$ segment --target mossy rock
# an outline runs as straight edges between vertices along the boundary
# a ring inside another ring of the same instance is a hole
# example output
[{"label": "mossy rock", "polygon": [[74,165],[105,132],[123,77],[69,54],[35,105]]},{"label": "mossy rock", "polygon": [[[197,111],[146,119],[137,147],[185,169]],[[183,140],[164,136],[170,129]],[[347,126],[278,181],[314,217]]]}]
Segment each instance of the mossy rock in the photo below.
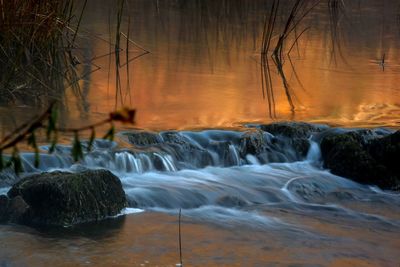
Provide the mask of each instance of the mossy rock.
[{"label": "mossy rock", "polygon": [[352,133],[345,133],[347,134],[330,135],[323,139],[321,143],[321,153],[324,160],[324,167],[330,169],[332,173],[341,176],[350,178],[361,183],[371,183],[374,179],[373,174],[376,163],[363,146],[358,138]]},{"label": "mossy rock", "polygon": [[31,224],[37,224],[65,226],[104,219],[108,217],[117,215],[121,210],[127,206],[127,201],[120,180],[110,172],[106,170],[92,170],[79,173],[58,172],[44,173],[31,176],[23,179],[14,185],[8,193],[8,198],[13,199],[20,196],[29,206],[25,213],[18,220],[20,223]]},{"label": "mossy rock", "polygon": [[240,153],[242,157],[246,156],[247,154],[256,155],[257,155],[265,151],[266,147],[267,140],[265,139],[264,134],[262,131],[250,131],[243,134],[243,135],[240,139]]}]

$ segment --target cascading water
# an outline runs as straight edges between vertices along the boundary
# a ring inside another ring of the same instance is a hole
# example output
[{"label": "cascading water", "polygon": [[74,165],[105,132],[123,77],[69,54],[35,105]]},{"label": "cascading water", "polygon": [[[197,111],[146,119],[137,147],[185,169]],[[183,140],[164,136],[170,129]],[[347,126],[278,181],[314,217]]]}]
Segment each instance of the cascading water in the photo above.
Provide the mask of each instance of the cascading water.
[{"label": "cascading water", "polygon": [[[120,138],[129,145],[119,150],[116,143],[102,140],[96,140],[93,151],[86,154],[85,159],[74,165],[69,155],[70,147],[60,145],[54,155],[42,155],[39,171],[32,166],[33,154],[28,153],[23,155],[23,163],[27,172],[61,170],[77,171],[86,168],[105,168],[111,170],[121,179],[131,206],[146,209],[168,209],[173,212],[180,208],[190,209],[208,206],[247,209],[253,205],[278,205],[299,204],[304,205],[317,202],[324,203],[324,198],[340,202],[342,196],[364,196],[380,194],[367,187],[333,175],[326,170],[321,169],[321,157],[318,143],[311,137],[300,139],[295,142],[289,138],[258,130],[244,132],[217,130],[209,130],[197,132],[163,132],[159,133],[143,132],[125,132],[120,134]],[[340,194],[345,189],[347,194]]]},{"label": "cascading water", "polygon": [[[400,199],[398,194],[382,191],[377,188],[359,184],[344,178],[336,176],[322,168],[318,137],[309,136],[298,138],[293,138],[256,129],[251,129],[246,132],[218,130],[150,133],[152,132],[124,132],[119,135],[123,148],[119,148],[115,142],[96,140],[92,152],[88,152],[82,162],[74,164],[69,154],[71,149],[67,146],[58,146],[55,155],[42,155],[39,170],[32,167],[33,155],[28,153],[23,155],[23,164],[28,172],[61,170],[74,171],[90,168],[105,168],[110,170],[120,178],[129,201],[130,208],[139,208],[150,214],[153,212],[175,216],[181,207],[185,218],[199,224],[209,223],[228,229],[255,229],[259,231],[279,230],[279,236],[284,239],[311,240],[326,245],[330,242],[342,246],[344,236],[337,237],[330,232],[320,229],[316,225],[323,222],[327,229],[338,227],[345,232],[342,227],[355,230],[356,225],[362,225],[380,234],[391,235],[400,231]],[[373,246],[365,246],[356,238],[351,241],[356,246],[361,246],[370,253]],[[0,194],[5,193],[8,188],[2,187]]]}]

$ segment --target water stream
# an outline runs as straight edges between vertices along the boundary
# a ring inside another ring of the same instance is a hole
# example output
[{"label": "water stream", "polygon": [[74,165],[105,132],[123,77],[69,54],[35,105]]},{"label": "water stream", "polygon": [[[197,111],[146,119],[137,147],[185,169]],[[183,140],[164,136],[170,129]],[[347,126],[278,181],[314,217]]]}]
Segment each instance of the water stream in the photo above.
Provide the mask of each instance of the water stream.
[{"label": "water stream", "polygon": [[[110,170],[121,179],[130,207],[122,217],[100,223],[63,229],[32,229],[24,226],[0,225],[1,250],[0,255],[1,263],[5,266],[40,266],[44,264],[55,266],[85,265],[106,266],[173,266],[178,263],[177,224],[178,210],[182,208],[183,253],[186,266],[218,265],[223,266],[266,266],[270,265],[343,266],[396,266],[399,261],[398,252],[400,248],[400,199],[398,193],[382,191],[375,187],[355,183],[345,178],[336,176],[321,167],[318,138],[309,138],[309,149],[302,155],[288,141],[286,137],[253,130],[247,131],[207,130],[203,131],[162,132],[158,133],[138,131],[119,133],[119,143],[97,140],[93,151],[87,154],[83,162],[74,165],[70,157],[68,146],[59,146],[55,155],[42,155],[40,171],[78,171],[83,169],[105,168]],[[268,152],[255,155],[246,154],[243,138],[263,134],[263,144]],[[32,166],[32,155],[24,153],[23,160],[27,170],[37,172]],[[5,192],[7,188],[3,187],[0,192]]]}]

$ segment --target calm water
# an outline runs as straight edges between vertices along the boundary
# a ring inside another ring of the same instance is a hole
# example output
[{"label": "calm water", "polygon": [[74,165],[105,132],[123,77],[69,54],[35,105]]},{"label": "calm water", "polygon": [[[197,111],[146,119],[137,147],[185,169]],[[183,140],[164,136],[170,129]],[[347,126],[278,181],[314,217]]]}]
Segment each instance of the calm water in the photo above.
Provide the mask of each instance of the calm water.
[{"label": "calm water", "polygon": [[[243,122],[269,120],[267,102],[263,100],[261,86],[260,51],[264,19],[270,8],[272,2],[259,0],[211,1],[182,0],[178,1],[140,0],[130,1],[125,8],[121,29],[125,34],[129,31],[131,41],[126,49],[126,39],[122,36],[121,66],[119,72],[121,84],[116,95],[115,58],[106,56],[110,50],[110,19],[113,40],[115,32],[115,1],[97,1],[89,1],[82,33],[79,39],[80,48],[75,51],[76,56],[82,63],[79,69],[86,78],[81,82],[82,96],[77,105],[75,97],[67,96],[69,104],[64,118],[74,124],[102,118],[117,105],[133,106],[138,109],[137,128],[168,129],[199,127],[228,127]],[[399,6],[398,1],[336,1],[345,3],[343,8],[330,12],[328,2],[324,1],[308,15],[298,28],[298,32],[309,27],[294,47],[289,58],[285,56],[284,69],[295,98],[296,114],[291,114],[283,89],[281,80],[275,68],[271,67],[271,72],[276,99],[277,120],[289,119],[324,122],[331,124],[349,126],[399,126],[400,109],[399,76],[400,67],[399,56],[400,37]],[[283,21],[288,15],[290,3],[286,0],[281,3],[280,21],[273,36],[273,44],[282,28]],[[18,107],[15,117],[20,120],[29,116],[28,108]],[[4,125],[16,120],[5,115],[8,107],[1,112]],[[290,36],[285,51],[289,50],[294,38]],[[129,68],[126,68],[126,50],[130,61]],[[134,60],[143,53],[142,48],[151,52]],[[384,71],[380,62],[385,57]]]},{"label": "calm water", "polygon": [[[122,84],[118,104],[132,105],[138,109],[137,127],[161,129],[172,128],[230,126],[242,122],[268,120],[267,102],[262,98],[260,64],[260,52],[263,21],[272,1],[154,1],[140,0],[130,2],[126,12],[130,17],[130,38],[151,53],[132,61],[128,70],[130,91],[127,91],[127,70],[123,66],[120,70]],[[398,127],[400,120],[399,62],[400,32],[398,17],[399,3],[395,1],[346,1],[343,9],[330,13],[327,1],[323,1],[304,21],[298,31],[310,26],[289,55],[297,73],[298,80],[294,74],[288,57],[285,57],[284,69],[295,96],[296,113],[294,120],[319,121],[348,126],[371,126],[382,125]],[[88,99],[90,114],[103,114],[115,107],[115,69],[109,77],[108,69],[109,59],[105,57],[94,62],[102,68],[90,77]],[[98,34],[108,40],[108,21],[110,6],[108,1],[92,1],[86,22],[89,32]],[[275,69],[271,68],[272,77],[276,96],[276,105],[278,120],[293,118],[283,92],[282,82]],[[109,52],[109,43],[91,36],[86,57],[92,58]],[[129,58],[140,55],[141,50],[131,44]],[[282,8],[281,19],[287,17],[288,8]],[[379,62],[385,54],[385,65],[384,72]],[[127,31],[128,20],[125,16],[122,29]],[[288,40],[287,51],[294,40]],[[282,7],[291,5],[283,1]],[[122,47],[127,48],[123,39]],[[124,52],[121,61],[125,62]],[[279,34],[280,26],[275,34]]]},{"label": "calm water", "polygon": [[[134,149],[122,139],[117,142],[121,148],[107,147],[99,148],[81,165],[74,165],[62,154],[46,160],[41,170],[92,168],[102,167],[112,170],[121,180],[131,205],[140,207],[145,211],[97,224],[66,229],[36,229],[13,225],[0,225],[0,266],[174,266],[179,262],[177,209],[182,208],[182,231],[184,266],[398,266],[400,262],[400,200],[399,195],[354,183],[320,168],[317,146],[313,146],[307,158],[295,159],[288,157],[278,163],[261,162],[253,158],[238,159],[236,146],[230,147],[230,164],[225,164],[220,155],[210,147],[206,148],[213,162],[208,167],[197,165],[196,157],[186,154],[181,163],[173,155],[159,154],[152,148]],[[141,47],[151,52],[118,69],[121,85],[116,95],[116,70],[113,66],[114,57],[101,57],[109,52],[109,15],[114,22],[115,1],[90,1],[83,24],[86,32],[79,39],[82,49],[76,51],[85,72],[95,71],[81,82],[83,97],[78,101],[69,94],[67,98],[68,106],[62,115],[65,123],[77,125],[101,119],[116,107],[127,105],[138,109],[136,127],[155,130],[204,128],[244,129],[239,126],[245,122],[269,122],[268,107],[261,90],[260,49],[263,23],[272,1],[251,0],[233,1],[202,1],[132,0],[126,8],[122,29],[126,34],[130,17],[130,37],[138,46],[130,42],[128,58],[132,59],[142,54]],[[305,18],[298,31],[311,26],[302,36],[290,56],[297,73],[296,77],[287,57],[285,63],[285,71],[295,95],[296,113],[291,115],[277,71],[272,69],[278,120],[292,119],[351,127],[400,126],[400,52],[399,2],[395,1],[344,1],[345,9],[330,14],[326,0]],[[226,139],[233,142],[241,132],[182,132],[203,147]],[[8,106],[0,109],[3,130],[14,126],[15,121],[29,118],[33,112],[31,107],[15,107],[11,118]],[[226,197],[238,197],[239,208],[226,205]],[[162,168],[157,170],[150,162],[161,162]],[[287,16],[288,10],[282,9],[279,20]],[[121,56],[122,66],[127,61],[123,51]],[[385,68],[379,63],[384,54]],[[93,58],[98,58],[89,64],[84,63]]]}]

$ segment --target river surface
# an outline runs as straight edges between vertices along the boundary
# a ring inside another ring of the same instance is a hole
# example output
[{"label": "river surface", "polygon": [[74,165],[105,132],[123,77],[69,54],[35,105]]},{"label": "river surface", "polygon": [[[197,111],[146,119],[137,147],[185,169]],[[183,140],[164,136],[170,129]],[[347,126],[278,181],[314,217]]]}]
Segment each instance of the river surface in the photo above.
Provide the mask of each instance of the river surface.
[{"label": "river surface", "polygon": [[[113,35],[115,23],[115,0],[89,1],[82,25],[84,30],[78,37],[81,49],[75,51],[84,73],[89,73],[81,82],[82,96],[78,99],[67,91],[66,106],[60,117],[68,125],[82,125],[100,120],[117,107],[126,105],[137,109],[136,128],[160,131],[175,130],[191,144],[185,147],[165,145],[166,132],[160,133],[161,144],[138,147],[130,144],[123,131],[133,131],[129,126],[118,126],[117,143],[97,142],[95,151],[89,154],[81,164],[73,164],[69,156],[68,136],[61,140],[66,144],[53,156],[42,155],[40,171],[64,170],[73,171],[89,168],[107,168],[121,179],[130,204],[127,215],[93,224],[61,229],[38,229],[10,224],[0,225],[0,266],[174,266],[179,263],[178,212],[182,208],[182,253],[184,266],[400,266],[400,197],[398,193],[382,191],[377,188],[358,184],[344,178],[333,175],[321,167],[318,143],[310,139],[311,147],[306,156],[299,156],[289,147],[271,147],[271,153],[261,158],[240,154],[238,139],[248,130],[242,123],[270,122],[267,102],[262,96],[260,49],[264,21],[273,1],[251,0],[223,1],[205,0],[201,1],[133,0],[125,7],[121,30],[127,35],[129,22],[129,47],[122,41],[121,65],[117,77],[114,56],[104,56],[110,51],[109,16]],[[345,4],[340,10],[329,11],[328,1],[324,1],[311,12],[300,25],[299,31],[311,26],[299,39],[290,56],[296,75],[287,57],[284,68],[293,91],[296,111],[291,113],[281,80],[275,69],[271,70],[276,102],[277,120],[298,120],[347,127],[400,127],[400,30],[398,1],[365,0],[361,1],[335,1]],[[0,107],[1,131],[6,131],[31,117],[35,108],[26,106],[10,107]],[[24,163],[28,172],[37,172],[30,163],[32,155],[24,154]],[[278,17],[282,24],[290,11],[284,7]],[[6,193],[9,187],[2,186],[0,193]],[[129,69],[126,64],[126,49],[128,53]],[[283,0],[282,7],[291,6]],[[145,49],[151,53],[142,55]]]},{"label": "river surface", "polygon": [[[237,122],[268,121],[268,103],[262,96],[261,64],[260,55],[263,24],[272,1],[154,1],[140,0],[131,2],[129,7],[131,18],[131,37],[138,45],[151,52],[131,62],[130,69],[120,68],[122,83],[118,103],[132,104],[138,111],[137,125],[144,128],[163,129],[173,129],[189,127],[230,127]],[[399,58],[400,36],[398,17],[399,3],[395,1],[335,1],[345,2],[345,6],[335,12],[329,12],[328,1],[323,1],[304,21],[297,31],[310,27],[301,38],[289,57],[285,57],[284,70],[293,92],[296,109],[294,119],[348,126],[399,126],[400,108],[399,76],[400,66]],[[94,72],[89,84],[96,91],[88,97],[92,112],[101,112],[115,107],[115,71],[109,76],[106,70]],[[286,99],[281,79],[277,74],[277,69],[271,66],[272,81],[276,97],[276,112],[279,120],[293,119]],[[99,33],[107,32],[107,22],[103,20],[109,16],[107,1],[98,1],[90,7],[97,12],[89,13],[90,31]],[[109,52],[109,43],[94,39],[91,44],[93,57]],[[288,15],[291,5],[290,1],[282,1],[280,19],[284,20]],[[139,55],[144,51],[132,45],[130,59]],[[104,58],[95,63],[108,69],[108,59]],[[130,91],[127,91],[126,72],[130,73]],[[385,69],[379,64],[384,54]],[[274,37],[279,34],[281,28],[277,27]],[[288,40],[287,51],[294,40]],[[123,25],[126,31],[128,22],[126,18]]]}]

